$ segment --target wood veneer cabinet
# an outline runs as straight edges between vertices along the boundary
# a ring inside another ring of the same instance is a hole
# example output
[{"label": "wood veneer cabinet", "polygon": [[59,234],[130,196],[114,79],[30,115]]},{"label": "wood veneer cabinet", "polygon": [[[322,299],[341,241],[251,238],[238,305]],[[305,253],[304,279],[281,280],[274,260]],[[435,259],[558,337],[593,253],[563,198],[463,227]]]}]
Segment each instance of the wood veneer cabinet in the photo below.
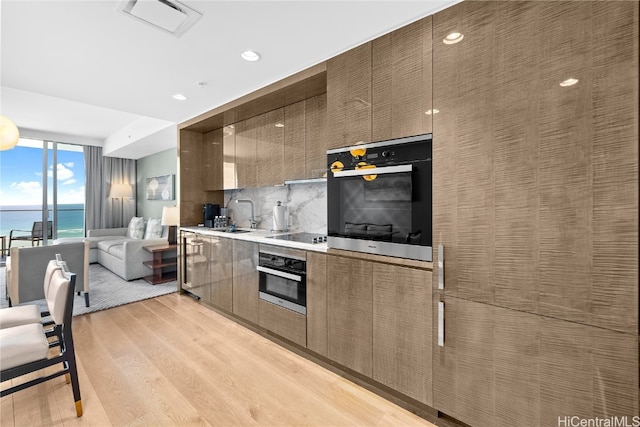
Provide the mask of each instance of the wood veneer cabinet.
[{"label": "wood veneer cabinet", "polygon": [[185,232],[181,232],[182,249],[181,260],[181,276],[180,280],[181,288],[205,301],[210,301],[211,298],[209,254],[210,238],[196,233]]},{"label": "wood veneer cabinet", "polygon": [[428,405],[432,405],[431,345],[432,321],[431,271],[415,269],[378,263],[374,263],[372,276],[373,284],[373,379]]},{"label": "wood veneer cabinet", "polygon": [[327,120],[330,125],[328,131],[328,149],[353,145],[359,142],[371,142],[372,86],[371,74],[372,70],[372,42],[367,42],[327,61]]},{"label": "wood veneer cabinet", "polygon": [[256,160],[257,168],[256,187],[264,187],[282,185],[284,181],[284,161],[283,157],[284,153],[284,107],[261,115],[257,116],[256,143],[257,156]]},{"label": "wood veneer cabinet", "polygon": [[223,175],[223,170],[220,166],[220,162],[223,152],[223,134],[222,129],[217,129],[203,135],[203,153],[202,162],[203,184],[204,189],[208,191],[215,190],[224,190]]},{"label": "wood veneer cabinet", "polygon": [[637,337],[628,334],[452,297],[447,295],[444,299],[445,320],[444,327],[444,346],[433,345],[433,398],[435,408],[472,426],[545,426],[558,425],[558,419],[569,415],[586,419],[628,416],[628,420],[638,413]]},{"label": "wood veneer cabinet", "polygon": [[326,177],[327,165],[327,157],[326,152],[329,143],[328,138],[327,101],[327,95],[323,94],[305,100],[305,178],[312,179]]},{"label": "wood veneer cabinet", "polygon": [[228,312],[232,312],[233,308],[232,302],[233,298],[233,240],[214,236],[209,238],[208,253],[210,272],[209,270],[210,295],[209,299],[210,303]]},{"label": "wood veneer cabinet", "polygon": [[378,38],[372,41],[372,140],[376,141],[432,132],[432,39],[432,17],[430,16]]},{"label": "wood veneer cabinet", "polygon": [[296,180],[306,178],[305,157],[306,136],[305,127],[305,101],[302,101],[289,105],[284,108],[284,136],[283,161],[285,166],[283,176],[285,180]]},{"label": "wood veneer cabinet", "polygon": [[306,347],[306,316],[259,299],[259,325],[275,334],[285,338],[303,347]]},{"label": "wood veneer cabinet", "polygon": [[327,256],[327,317],[328,357],[333,360],[368,377],[372,377],[372,327],[373,322],[372,279],[372,263],[356,259],[331,256]]},{"label": "wood veneer cabinet", "polygon": [[327,287],[327,254],[312,252],[308,251],[306,255],[307,277],[307,314],[306,318],[307,336],[307,348],[323,356],[327,356],[327,300],[328,296]]},{"label": "wood veneer cabinet", "polygon": [[252,188],[257,186],[257,130],[259,122],[258,116],[235,123],[236,136],[235,141],[235,158],[237,182],[238,188]]},{"label": "wood veneer cabinet", "polygon": [[251,242],[233,239],[233,313],[258,325],[259,277],[256,268],[258,264],[258,244]]},{"label": "wood veneer cabinet", "polygon": [[228,125],[223,128],[222,165],[219,161],[216,165],[222,169],[223,177],[223,189],[225,190],[237,188],[237,178],[236,155],[235,151],[236,149],[235,135],[236,131],[234,125]]},{"label": "wood veneer cabinet", "polygon": [[[441,111],[433,117],[434,245],[445,245],[445,292],[449,295],[638,335],[638,2],[463,2],[434,15],[434,107]],[[440,42],[452,30],[464,33],[464,40],[451,46]],[[571,77],[579,80],[575,85],[563,87],[560,83]]]}]

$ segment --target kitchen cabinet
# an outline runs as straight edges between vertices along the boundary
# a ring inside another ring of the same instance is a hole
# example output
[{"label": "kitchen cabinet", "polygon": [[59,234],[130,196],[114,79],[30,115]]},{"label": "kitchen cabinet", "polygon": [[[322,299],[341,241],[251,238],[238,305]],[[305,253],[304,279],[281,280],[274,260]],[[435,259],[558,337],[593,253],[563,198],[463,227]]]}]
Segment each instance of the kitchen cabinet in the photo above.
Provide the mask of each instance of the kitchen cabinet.
[{"label": "kitchen cabinet", "polygon": [[[433,199],[434,245],[445,245],[445,291],[448,295],[638,335],[638,329],[638,43],[638,2],[597,3],[495,2],[463,2],[434,15],[434,107],[441,111],[433,117]],[[448,45],[441,42],[453,29],[465,35],[460,43]],[[561,86],[569,77],[579,80],[572,86]]]},{"label": "kitchen cabinet", "polygon": [[259,325],[279,336],[289,340],[303,347],[306,347],[306,316],[268,302],[260,300],[258,305],[259,309]]},{"label": "kitchen cabinet", "polygon": [[210,269],[209,273],[210,277],[210,291],[209,302],[214,305],[228,312],[232,312],[233,308],[232,304],[233,294],[233,276],[232,272],[233,258],[233,240],[215,236],[210,237],[208,246],[209,252],[208,256]]},{"label": "kitchen cabinet", "polygon": [[307,348],[323,356],[327,356],[327,254],[308,251],[306,256],[307,276],[307,316],[306,320],[307,334]]},{"label": "kitchen cabinet", "polygon": [[312,179],[326,177],[327,165],[327,157],[326,152],[329,143],[328,139],[327,104],[327,95],[323,94],[305,100],[305,178]]},{"label": "kitchen cabinet", "polygon": [[255,117],[257,124],[256,133],[257,167],[256,186],[263,187],[282,185],[284,181],[284,174],[283,170],[284,164],[283,156],[284,152],[284,108],[280,108]]},{"label": "kitchen cabinet", "polygon": [[223,178],[223,170],[220,166],[223,154],[223,133],[222,129],[217,129],[203,134],[203,153],[202,162],[203,184],[204,189],[208,191],[224,189]]},{"label": "kitchen cabinet", "polygon": [[284,108],[284,140],[283,159],[285,167],[284,170],[284,180],[297,180],[306,178],[305,159],[306,136],[305,127],[305,101],[302,101],[289,105]]},{"label": "kitchen cabinet", "polygon": [[377,141],[432,132],[432,39],[432,17],[429,16],[378,38],[372,41],[372,140]]},{"label": "kitchen cabinet", "polygon": [[328,129],[328,149],[349,146],[358,143],[371,141],[372,87],[372,42],[367,42],[327,61],[327,121],[330,125]]},{"label": "kitchen cabinet", "polygon": [[372,262],[328,255],[327,260],[327,313],[328,357],[333,360],[347,367],[368,377],[372,377],[372,324],[373,320],[372,281]]},{"label": "kitchen cabinet", "polygon": [[253,323],[258,324],[259,279],[259,276],[256,268],[258,264],[258,243],[233,239],[233,313]]},{"label": "kitchen cabinet", "polygon": [[[638,414],[638,376],[631,374],[638,369],[637,338],[628,334],[447,296],[443,298],[444,308],[444,346],[433,345],[433,401],[436,409],[472,426],[542,426],[557,425],[559,417],[574,416],[585,419],[604,418],[613,415],[631,417]],[[437,320],[434,325],[434,334],[437,334]],[[437,300],[433,308],[437,313]]]},{"label": "kitchen cabinet", "polygon": [[384,264],[374,262],[372,276],[373,288],[373,378],[389,387],[428,405],[432,405],[431,345],[432,323],[432,306],[431,271]]},{"label": "kitchen cabinet", "polygon": [[257,186],[257,131],[259,120],[257,116],[252,118],[235,123],[236,134],[235,143],[235,158],[237,182],[238,188],[253,188]]},{"label": "kitchen cabinet", "polygon": [[210,244],[210,238],[199,234],[181,231],[182,257],[183,266],[180,283],[182,289],[206,301],[210,301],[211,294],[210,281],[210,273],[208,253],[208,247]]},{"label": "kitchen cabinet", "polygon": [[235,128],[234,124],[223,127],[222,165],[218,161],[218,167],[221,167],[223,175],[223,189],[226,190],[239,188],[237,186],[237,176],[236,157]]}]

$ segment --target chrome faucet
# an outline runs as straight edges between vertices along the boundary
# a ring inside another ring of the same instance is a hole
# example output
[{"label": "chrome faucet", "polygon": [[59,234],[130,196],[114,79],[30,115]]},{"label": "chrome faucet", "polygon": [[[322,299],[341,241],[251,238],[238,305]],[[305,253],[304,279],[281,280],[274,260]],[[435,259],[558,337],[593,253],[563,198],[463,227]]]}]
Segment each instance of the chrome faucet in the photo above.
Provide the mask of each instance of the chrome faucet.
[{"label": "chrome faucet", "polygon": [[256,229],[257,227],[257,222],[255,221],[254,212],[254,204],[252,200],[248,199],[238,199],[237,198],[236,203],[250,203],[251,209],[250,224],[250,228],[252,229]]}]

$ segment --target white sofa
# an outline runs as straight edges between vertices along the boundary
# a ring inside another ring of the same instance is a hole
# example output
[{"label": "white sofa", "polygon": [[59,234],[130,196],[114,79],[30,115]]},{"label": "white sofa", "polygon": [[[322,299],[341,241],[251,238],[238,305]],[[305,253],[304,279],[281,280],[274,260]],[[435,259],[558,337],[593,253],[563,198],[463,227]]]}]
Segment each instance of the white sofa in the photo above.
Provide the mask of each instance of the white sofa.
[{"label": "white sofa", "polygon": [[86,240],[89,242],[90,262],[97,262],[119,276],[128,281],[140,278],[151,274],[151,269],[142,262],[152,260],[152,254],[142,248],[145,246],[166,244],[168,240],[168,227],[164,226],[162,233],[162,237],[153,239],[135,239],[127,236],[128,228],[96,229],[88,231]]}]

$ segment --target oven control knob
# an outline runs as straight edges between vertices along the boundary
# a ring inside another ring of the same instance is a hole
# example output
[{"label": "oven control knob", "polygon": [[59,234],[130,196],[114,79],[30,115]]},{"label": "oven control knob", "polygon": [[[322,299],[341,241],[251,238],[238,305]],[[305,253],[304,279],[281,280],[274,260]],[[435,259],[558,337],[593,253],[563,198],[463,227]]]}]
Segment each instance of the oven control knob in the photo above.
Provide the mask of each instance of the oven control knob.
[{"label": "oven control knob", "polygon": [[389,157],[390,153],[390,151],[386,150],[382,152],[382,157]]},{"label": "oven control knob", "polygon": [[316,237],[314,237],[312,242],[315,244],[316,243],[318,243],[318,238]]}]

